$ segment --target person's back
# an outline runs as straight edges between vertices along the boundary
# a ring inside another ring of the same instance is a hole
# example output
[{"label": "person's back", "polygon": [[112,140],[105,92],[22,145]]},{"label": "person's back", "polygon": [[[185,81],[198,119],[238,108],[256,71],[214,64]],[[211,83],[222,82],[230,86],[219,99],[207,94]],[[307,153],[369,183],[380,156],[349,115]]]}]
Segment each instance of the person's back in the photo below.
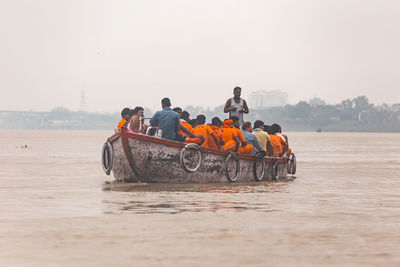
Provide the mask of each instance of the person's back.
[{"label": "person's back", "polygon": [[[252,150],[251,154],[254,155],[259,151],[265,156],[265,148],[261,147],[260,143],[259,143],[257,138],[252,132],[252,127],[250,122],[244,122],[242,126],[242,133],[246,143],[252,146]],[[257,152],[256,150],[257,148]]]},{"label": "person's back", "polygon": [[180,126],[179,117],[177,113],[175,112],[170,108],[171,104],[169,99],[165,97],[162,101],[162,104],[163,110],[159,111],[157,111],[150,121],[151,126],[158,124],[158,129],[162,131],[161,133],[161,137],[167,139],[172,140],[176,140],[177,134],[178,131]]},{"label": "person's back", "polygon": [[283,155],[286,151],[287,147],[287,145],[283,138],[276,134],[279,132],[279,128],[275,125],[272,125],[270,129],[270,139],[273,150],[273,156],[275,157],[279,157]]},{"label": "person's back", "polygon": [[[218,140],[218,141],[222,148],[225,144],[225,142],[222,131],[220,129],[221,125],[222,127],[222,122],[218,117],[214,117],[212,120],[211,128],[213,131]],[[208,147],[211,148],[217,149],[218,148],[213,139],[211,137],[208,141]]]},{"label": "person's back", "polygon": [[[252,132],[256,137],[262,148],[267,152],[269,156],[272,156],[272,150],[270,142],[270,138],[268,134],[268,133],[263,130],[264,126],[264,122],[260,120],[258,120],[254,122],[254,128]],[[258,152],[258,150],[256,147],[256,151]]]}]

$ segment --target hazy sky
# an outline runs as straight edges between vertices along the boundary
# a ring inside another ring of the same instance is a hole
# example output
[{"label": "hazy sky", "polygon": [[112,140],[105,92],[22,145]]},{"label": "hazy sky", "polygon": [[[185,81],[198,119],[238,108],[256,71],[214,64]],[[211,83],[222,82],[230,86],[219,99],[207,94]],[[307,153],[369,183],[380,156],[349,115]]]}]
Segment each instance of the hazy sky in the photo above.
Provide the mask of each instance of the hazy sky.
[{"label": "hazy sky", "polygon": [[293,104],[317,96],[330,103],[336,103],[346,98],[365,95],[375,104],[400,102],[400,1],[396,0],[249,0],[237,1],[199,0],[195,1],[145,0],[141,1],[127,0],[0,0],[0,110],[24,110],[47,111],[59,105],[75,111],[79,108],[81,89],[85,91],[88,111],[119,111],[126,106],[133,107],[137,105],[158,108],[162,97],[169,96],[174,106],[199,105],[211,107],[223,104],[232,94],[233,87],[242,86],[244,98],[249,92],[257,90],[281,90],[289,93],[289,102]]}]

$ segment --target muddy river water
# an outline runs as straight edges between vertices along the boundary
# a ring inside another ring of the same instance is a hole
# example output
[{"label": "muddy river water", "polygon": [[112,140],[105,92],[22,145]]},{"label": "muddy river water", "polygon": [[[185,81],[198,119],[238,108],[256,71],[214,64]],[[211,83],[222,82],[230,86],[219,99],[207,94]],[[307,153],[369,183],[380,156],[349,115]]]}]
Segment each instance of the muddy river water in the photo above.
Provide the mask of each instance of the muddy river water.
[{"label": "muddy river water", "polygon": [[283,181],[240,184],[236,183],[191,185],[151,184],[132,184],[120,185],[108,184],[113,176],[106,176],[101,169],[100,156],[102,144],[113,132],[90,131],[0,131],[0,266],[322,266],[400,266],[400,134],[352,133],[289,133],[291,146],[297,157],[298,165],[296,177]]}]

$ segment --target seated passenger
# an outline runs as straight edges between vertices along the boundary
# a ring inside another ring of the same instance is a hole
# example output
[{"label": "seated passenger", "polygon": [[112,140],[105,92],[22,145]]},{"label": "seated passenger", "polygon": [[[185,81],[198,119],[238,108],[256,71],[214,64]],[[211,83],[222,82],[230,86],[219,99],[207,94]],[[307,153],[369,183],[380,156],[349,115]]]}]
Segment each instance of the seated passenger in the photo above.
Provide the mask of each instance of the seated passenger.
[{"label": "seated passenger", "polygon": [[240,142],[241,142],[241,146],[238,148],[238,152],[241,153],[247,154],[251,154],[253,150],[253,146],[251,144],[247,144],[245,139],[239,127],[240,127],[239,120],[237,117],[232,117],[233,124],[233,128],[236,132]]},{"label": "seated passenger", "polygon": [[[273,154],[272,146],[271,145],[270,138],[268,133],[264,131],[264,122],[260,120],[256,120],[254,123],[254,128],[252,133],[256,136],[261,146],[264,150],[268,152],[268,156],[272,156]],[[256,150],[257,151],[258,151],[257,147]]]},{"label": "seated passenger", "polygon": [[146,133],[147,127],[147,126],[144,122],[144,109],[141,107],[135,107],[133,114],[128,125],[128,129],[130,132],[139,133]]},{"label": "seated passenger", "polygon": [[253,150],[251,154],[254,156],[256,153],[256,148],[264,157],[266,154],[265,149],[261,147],[260,143],[259,143],[257,138],[252,132],[252,127],[250,122],[244,122],[242,126],[243,133],[243,137],[245,138],[246,143],[250,144],[253,146]]},{"label": "seated passenger", "polygon": [[193,129],[191,125],[184,120],[182,118],[182,110],[180,107],[176,107],[172,110],[176,112],[177,112],[180,119],[180,123],[181,123],[180,129],[177,133],[184,137],[184,142],[187,143],[195,143],[201,145],[205,140],[205,138],[204,137],[200,135],[196,135],[193,133]]},{"label": "seated passenger", "polygon": [[276,157],[280,157],[284,155],[287,149],[287,144],[281,136],[275,134],[279,132],[279,128],[275,125],[272,125],[270,128],[270,137],[271,143],[273,150],[273,156]]},{"label": "seated passenger", "polygon": [[[217,117],[215,117],[212,119],[211,128],[216,136],[221,147],[224,148],[225,144],[225,140],[224,139],[223,134],[220,129],[221,125],[222,127],[222,121]],[[211,148],[218,149],[218,148],[215,143],[212,139],[209,139],[208,147]]]},{"label": "seated passenger", "polygon": [[198,115],[196,119],[196,124],[197,126],[193,128],[193,133],[197,135],[202,135],[205,139],[204,143],[200,146],[204,147],[208,147],[209,143],[214,141],[214,143],[217,147],[218,150],[222,150],[221,146],[215,134],[210,126],[204,124],[206,120],[205,116],[203,115]]},{"label": "seated passenger", "polygon": [[170,107],[171,103],[169,98],[163,98],[161,102],[163,110],[157,111],[151,119],[150,122],[151,126],[155,126],[158,125],[158,133],[160,133],[161,137],[169,140],[180,141],[185,141],[181,139],[177,133],[179,131],[180,127],[179,117],[177,113],[173,111]]},{"label": "seated passenger", "polygon": [[284,153],[288,156],[290,155],[292,151],[291,150],[289,147],[288,136],[286,134],[282,134],[282,127],[278,124],[272,124],[277,126],[279,130],[277,134],[277,135],[281,136],[283,138],[287,145],[287,151]]},{"label": "seated passenger", "polygon": [[237,152],[240,145],[240,141],[237,135],[236,130],[234,130],[232,125],[233,123],[233,121],[229,119],[227,119],[223,121],[223,124],[221,128],[225,142],[225,144],[224,149],[229,150],[235,152]]},{"label": "seated passenger", "polygon": [[128,108],[124,108],[121,112],[121,116],[122,118],[120,122],[118,123],[116,131],[121,131],[122,127],[126,124],[125,123],[129,121],[131,116],[130,113],[131,110]]}]

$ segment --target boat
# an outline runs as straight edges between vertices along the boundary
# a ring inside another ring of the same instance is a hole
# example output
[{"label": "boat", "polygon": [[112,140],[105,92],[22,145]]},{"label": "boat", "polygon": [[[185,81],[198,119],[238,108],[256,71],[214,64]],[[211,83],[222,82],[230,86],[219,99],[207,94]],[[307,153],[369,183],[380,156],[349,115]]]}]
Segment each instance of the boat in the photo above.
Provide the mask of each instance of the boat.
[{"label": "boat", "polygon": [[138,133],[133,133],[124,128],[107,139],[103,146],[102,153],[102,166],[104,171],[108,176],[112,172],[116,182],[143,182],[174,183],[216,183],[262,181],[287,178],[288,174],[294,175],[296,171],[296,159],[294,154],[283,157],[265,157],[260,154],[255,156],[227,151],[219,151],[214,149],[201,147],[196,144],[189,144]]}]

